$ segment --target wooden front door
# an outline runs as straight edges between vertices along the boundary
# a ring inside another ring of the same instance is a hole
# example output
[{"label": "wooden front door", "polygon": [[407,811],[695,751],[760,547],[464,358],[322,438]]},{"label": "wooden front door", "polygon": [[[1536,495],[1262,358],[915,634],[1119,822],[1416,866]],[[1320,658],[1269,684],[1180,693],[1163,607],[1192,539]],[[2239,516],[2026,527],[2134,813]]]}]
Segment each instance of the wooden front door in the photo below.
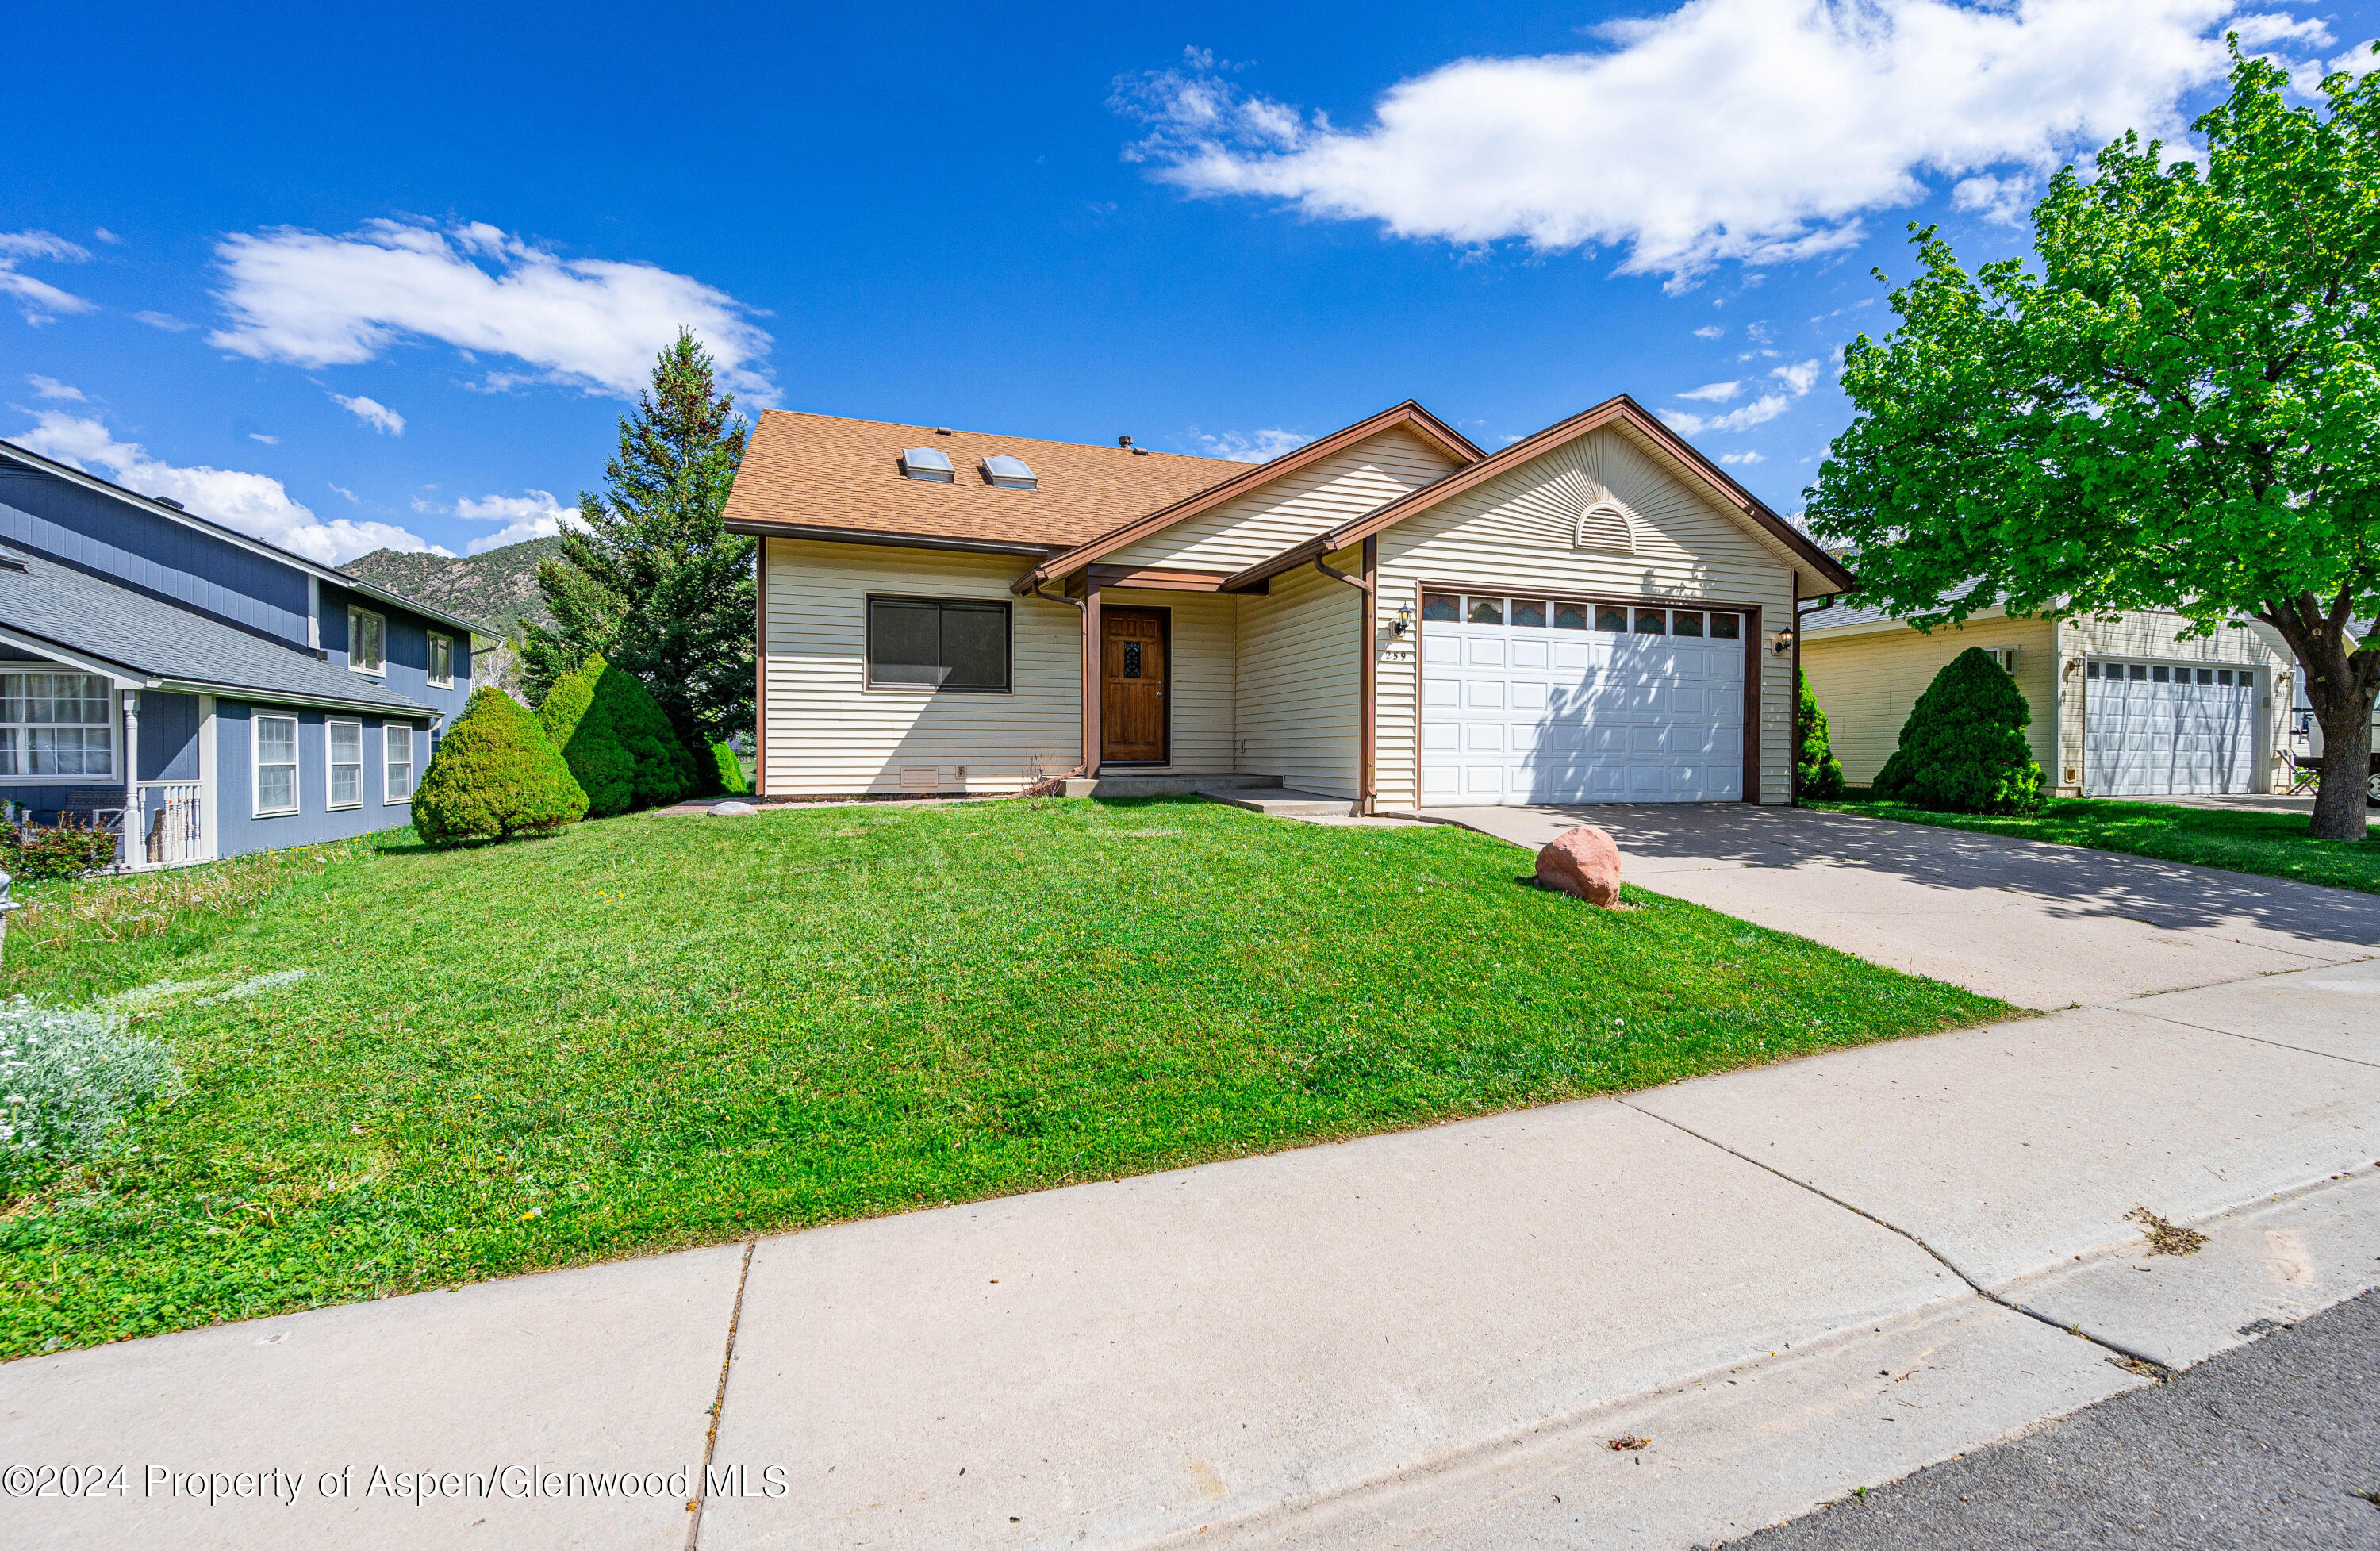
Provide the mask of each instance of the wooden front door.
[{"label": "wooden front door", "polygon": [[1166,621],[1161,610],[1114,607],[1102,611],[1103,642],[1103,679],[1101,696],[1101,760],[1122,762],[1161,762],[1167,757],[1167,697]]}]

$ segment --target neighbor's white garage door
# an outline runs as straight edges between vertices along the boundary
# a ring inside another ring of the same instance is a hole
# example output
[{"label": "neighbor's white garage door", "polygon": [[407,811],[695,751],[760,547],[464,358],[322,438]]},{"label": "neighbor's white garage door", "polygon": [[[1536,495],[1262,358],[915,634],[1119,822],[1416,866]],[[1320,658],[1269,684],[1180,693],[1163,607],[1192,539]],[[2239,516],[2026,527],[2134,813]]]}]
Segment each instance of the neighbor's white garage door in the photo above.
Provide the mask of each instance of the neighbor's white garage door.
[{"label": "neighbor's white garage door", "polygon": [[1745,652],[1743,614],[1542,598],[1429,593],[1425,596],[1421,630],[1421,775],[1424,802],[1438,805],[1601,802],[1732,801],[1742,798]]},{"label": "neighbor's white garage door", "polygon": [[2086,794],[2093,795],[2209,794],[2254,791],[2258,692],[2253,671],[2094,659],[2086,666]]}]

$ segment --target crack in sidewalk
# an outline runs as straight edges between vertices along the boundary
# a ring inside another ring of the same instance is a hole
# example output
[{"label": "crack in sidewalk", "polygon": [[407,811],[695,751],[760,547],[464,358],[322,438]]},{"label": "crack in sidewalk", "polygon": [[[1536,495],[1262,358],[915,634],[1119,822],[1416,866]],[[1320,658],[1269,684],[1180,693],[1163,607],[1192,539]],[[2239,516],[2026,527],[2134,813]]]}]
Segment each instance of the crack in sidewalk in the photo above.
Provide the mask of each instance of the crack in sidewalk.
[{"label": "crack in sidewalk", "polygon": [[1795,1176],[1742,1152],[1678,1121],[1630,1101],[1628,1096],[1614,1096],[1613,1101],[1678,1131],[1821,1198],[1912,1242],[1969,1286],[1979,1297],[2069,1335],[2079,1337],[2117,1355],[2126,1363],[2146,1368],[2160,1379],[2175,1372],[2168,1364],[2112,1339],[2011,1300],[1991,1290],[1915,1233]]},{"label": "crack in sidewalk", "polygon": [[694,1498],[686,1505],[691,1517],[686,1543],[686,1551],[696,1551],[707,1504],[710,1472],[722,1420],[735,1349],[744,1295],[758,1242],[758,1238],[747,1242],[740,1266],[737,1283],[725,1339],[720,1375],[710,1417]]},{"label": "crack in sidewalk", "polygon": [[[2380,1067],[2380,1063],[2332,1051],[2313,1048],[2263,1036],[2192,1022],[2165,1012],[2151,1011],[2126,1001],[2101,1004],[2101,1010],[2119,1012],[2199,1030],[2235,1037],[2266,1046],[2368,1067]],[[2292,975],[2310,972],[2306,971],[2289,971],[2282,973]]]}]

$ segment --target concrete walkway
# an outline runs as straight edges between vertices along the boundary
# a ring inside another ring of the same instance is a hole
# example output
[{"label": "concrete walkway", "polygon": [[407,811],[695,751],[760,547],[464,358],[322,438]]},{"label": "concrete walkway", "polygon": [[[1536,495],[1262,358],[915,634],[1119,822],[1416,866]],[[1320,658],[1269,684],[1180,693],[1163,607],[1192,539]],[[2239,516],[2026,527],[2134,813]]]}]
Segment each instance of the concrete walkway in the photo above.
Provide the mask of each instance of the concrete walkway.
[{"label": "concrete walkway", "polygon": [[[2131,1387],[2380,1283],[2380,963],[2332,963],[1586,1101],[1263,1157],[17,1362],[0,1367],[0,1464],[104,1466],[95,1496],[40,1496],[1,1477],[10,1546],[1684,1546],[1733,1537]],[[2207,1236],[2194,1254],[2153,1254],[2150,1217]]]},{"label": "concrete walkway", "polygon": [[1451,807],[1428,813],[1534,849],[1572,826],[1590,822],[1611,831],[1623,852],[1623,877],[1648,889],[1819,941],[1876,963],[1956,984],[2034,1010],[2077,1006],[2380,955],[2380,896],[2046,842],[1805,810],[1728,805],[1617,805],[1555,807]]}]

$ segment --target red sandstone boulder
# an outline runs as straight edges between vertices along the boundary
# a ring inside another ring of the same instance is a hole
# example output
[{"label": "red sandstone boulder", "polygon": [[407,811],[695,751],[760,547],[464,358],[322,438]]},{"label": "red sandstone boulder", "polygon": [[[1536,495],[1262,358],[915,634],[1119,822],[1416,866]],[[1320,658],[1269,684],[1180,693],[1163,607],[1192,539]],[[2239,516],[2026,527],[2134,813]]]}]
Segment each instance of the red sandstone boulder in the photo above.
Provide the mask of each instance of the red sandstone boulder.
[{"label": "red sandstone boulder", "polygon": [[1565,831],[1539,850],[1535,874],[1541,884],[1575,896],[1599,907],[1609,908],[1618,905],[1621,889],[1621,857],[1616,842],[1607,831],[1594,826],[1580,826]]}]

